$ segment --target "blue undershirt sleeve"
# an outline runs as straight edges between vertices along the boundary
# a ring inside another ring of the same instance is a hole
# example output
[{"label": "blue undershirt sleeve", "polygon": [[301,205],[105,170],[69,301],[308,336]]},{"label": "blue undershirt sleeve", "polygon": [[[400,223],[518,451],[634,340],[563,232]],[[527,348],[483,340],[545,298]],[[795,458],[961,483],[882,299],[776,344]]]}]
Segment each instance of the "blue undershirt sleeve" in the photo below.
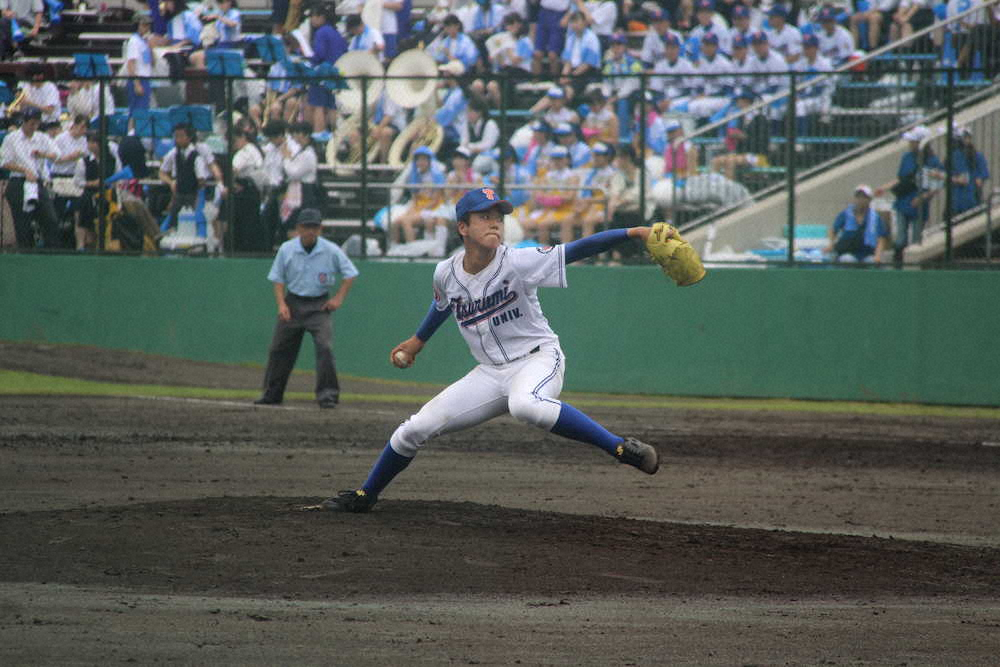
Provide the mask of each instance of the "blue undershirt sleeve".
[{"label": "blue undershirt sleeve", "polygon": [[452,312],[451,307],[443,311],[438,310],[433,300],[424,319],[416,331],[415,336],[425,342],[432,336],[442,323],[446,321]]},{"label": "blue undershirt sleeve", "polygon": [[599,232],[590,236],[567,243],[564,249],[566,264],[598,254],[628,240],[628,234],[627,229],[621,228]]}]

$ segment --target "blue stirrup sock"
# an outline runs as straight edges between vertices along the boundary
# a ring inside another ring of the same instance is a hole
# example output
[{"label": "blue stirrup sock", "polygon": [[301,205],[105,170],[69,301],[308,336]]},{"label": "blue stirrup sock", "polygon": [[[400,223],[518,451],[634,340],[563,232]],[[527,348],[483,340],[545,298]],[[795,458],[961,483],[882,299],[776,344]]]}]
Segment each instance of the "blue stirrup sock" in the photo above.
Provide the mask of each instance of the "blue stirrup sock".
[{"label": "blue stirrup sock", "polygon": [[550,430],[551,432],[564,437],[595,445],[610,454],[615,455],[617,446],[625,439],[610,432],[591,418],[576,408],[562,401],[560,412],[556,422]]},{"label": "blue stirrup sock", "polygon": [[361,488],[370,496],[378,496],[383,489],[401,472],[410,464],[413,458],[403,456],[395,452],[391,444],[387,444],[369,474]]}]

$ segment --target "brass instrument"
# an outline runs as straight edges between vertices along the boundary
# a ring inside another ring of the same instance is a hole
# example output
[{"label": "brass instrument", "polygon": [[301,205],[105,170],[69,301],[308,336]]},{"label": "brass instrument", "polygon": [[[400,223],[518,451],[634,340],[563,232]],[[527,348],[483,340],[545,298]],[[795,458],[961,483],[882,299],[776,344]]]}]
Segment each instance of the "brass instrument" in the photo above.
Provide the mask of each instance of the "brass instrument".
[{"label": "brass instrument", "polygon": [[349,51],[336,60],[335,66],[346,80],[349,87],[336,93],[337,106],[344,114],[354,114],[360,112],[362,104],[361,76],[368,76],[367,82],[366,101],[370,111],[378,102],[385,84],[383,79],[385,71],[381,63],[374,54],[364,51]]},{"label": "brass instrument", "polygon": [[7,108],[7,114],[12,115],[21,112],[21,105],[22,107],[26,95],[26,91],[22,89],[18,93]]},{"label": "brass instrument", "polygon": [[[361,165],[360,121],[357,116],[353,116],[338,123],[337,127],[326,147],[326,162],[339,176],[347,173],[344,167],[353,167]],[[378,155],[379,145],[375,140],[369,140],[367,164],[374,163]],[[373,135],[376,124],[369,122],[367,132],[370,139]]]},{"label": "brass instrument", "polygon": [[421,49],[417,48],[402,53],[393,60],[387,71],[389,79],[386,85],[386,93],[395,103],[404,108],[418,108],[415,117],[393,142],[388,156],[389,164],[396,168],[401,168],[408,160],[413,150],[421,146],[426,146],[435,152],[439,149],[444,139],[444,129],[434,120],[433,109],[434,97],[437,86],[437,65],[431,56]]}]

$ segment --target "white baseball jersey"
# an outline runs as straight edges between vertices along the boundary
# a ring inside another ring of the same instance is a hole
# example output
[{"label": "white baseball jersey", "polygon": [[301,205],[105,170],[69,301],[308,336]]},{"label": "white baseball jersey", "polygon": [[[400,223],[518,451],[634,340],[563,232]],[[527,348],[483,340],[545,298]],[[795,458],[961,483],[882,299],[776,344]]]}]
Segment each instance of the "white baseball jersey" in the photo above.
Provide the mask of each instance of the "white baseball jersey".
[{"label": "white baseball jersey", "polygon": [[785,24],[780,32],[772,28],[763,30],[768,38],[769,45],[772,52],[776,51],[787,58],[800,55],[802,51],[802,36],[799,30],[793,26]]},{"label": "white baseball jersey", "polygon": [[464,250],[438,264],[433,275],[435,307],[440,311],[452,308],[460,331],[474,357],[481,365],[501,365],[524,357],[540,345],[553,344],[558,346],[559,341],[542,312],[537,295],[537,287],[567,287],[564,246],[513,248],[501,245],[491,263],[475,275],[468,274],[463,268]]},{"label": "white baseball jersey", "polygon": [[838,64],[844,61],[855,51],[853,35],[844,27],[836,24],[831,35],[824,28],[814,33],[819,43],[819,52],[834,63]]},{"label": "white baseball jersey", "polygon": [[690,61],[683,57],[678,57],[673,63],[664,58],[656,61],[653,71],[654,75],[649,78],[649,87],[653,90],[661,92],[668,98],[676,98],[685,94],[687,89],[693,85],[693,78],[696,74],[695,68]]},{"label": "white baseball jersey", "polygon": [[783,74],[791,70],[784,57],[770,49],[766,58],[762,60],[756,53],[752,53],[748,58],[750,62],[750,71],[759,75],[766,74],[771,76],[758,76],[753,79],[754,92],[759,95],[765,95],[772,94],[788,87],[788,77]]},{"label": "white baseball jersey", "polygon": [[704,56],[695,63],[695,74],[700,75],[708,74],[720,76],[710,77],[696,76],[693,81],[697,94],[709,96],[723,95],[726,89],[735,86],[734,69],[731,60],[718,52],[712,60]]}]

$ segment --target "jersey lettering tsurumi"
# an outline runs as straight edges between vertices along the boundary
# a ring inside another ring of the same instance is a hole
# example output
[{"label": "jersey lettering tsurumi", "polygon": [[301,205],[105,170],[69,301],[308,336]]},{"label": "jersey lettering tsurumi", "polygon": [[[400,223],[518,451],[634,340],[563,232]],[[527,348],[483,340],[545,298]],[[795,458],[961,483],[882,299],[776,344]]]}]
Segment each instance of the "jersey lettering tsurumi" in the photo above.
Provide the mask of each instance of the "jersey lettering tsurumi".
[{"label": "jersey lettering tsurumi", "polygon": [[434,275],[434,295],[436,308],[441,311],[451,308],[455,316],[461,333],[477,361],[482,364],[501,365],[525,356],[536,347],[550,343],[558,345],[558,337],[551,328],[541,309],[537,294],[537,287],[567,287],[564,248],[560,245],[553,247],[510,248],[500,245],[492,262],[474,276],[463,270],[464,250],[437,264]]}]

